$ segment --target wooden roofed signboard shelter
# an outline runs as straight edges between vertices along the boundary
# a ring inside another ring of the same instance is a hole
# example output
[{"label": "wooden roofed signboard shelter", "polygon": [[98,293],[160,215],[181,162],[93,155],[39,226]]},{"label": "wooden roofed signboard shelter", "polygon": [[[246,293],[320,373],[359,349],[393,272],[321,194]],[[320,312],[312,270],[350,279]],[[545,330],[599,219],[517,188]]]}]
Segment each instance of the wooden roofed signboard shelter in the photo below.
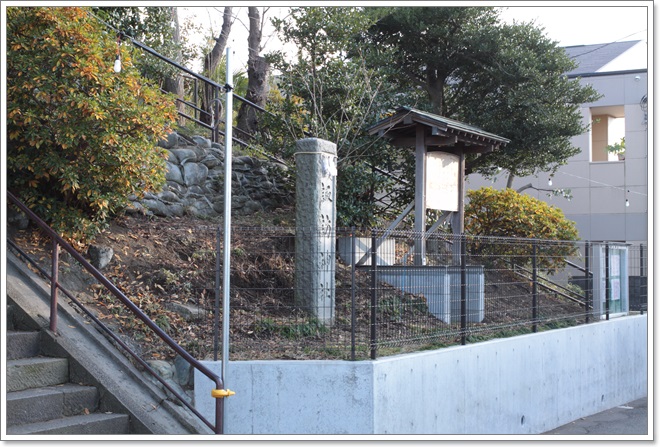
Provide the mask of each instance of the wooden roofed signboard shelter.
[{"label": "wooden roofed signboard shelter", "polygon": [[[378,122],[368,129],[369,134],[386,138],[395,146],[405,148],[414,148],[415,152],[415,231],[422,235],[426,230],[426,212],[428,208],[452,212],[453,216],[452,227],[455,234],[464,233],[464,197],[465,153],[484,153],[496,150],[511,141],[504,138],[464,123],[409,107],[399,107],[392,115]],[[425,249],[424,238],[420,238],[415,249],[415,265],[423,265],[425,261]]]}]

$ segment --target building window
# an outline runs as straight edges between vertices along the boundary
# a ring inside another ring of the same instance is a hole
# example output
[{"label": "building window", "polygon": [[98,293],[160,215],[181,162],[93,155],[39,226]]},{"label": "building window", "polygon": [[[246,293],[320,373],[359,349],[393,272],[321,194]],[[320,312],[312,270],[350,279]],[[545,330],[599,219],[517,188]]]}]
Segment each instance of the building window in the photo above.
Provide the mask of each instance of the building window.
[{"label": "building window", "polygon": [[591,162],[598,162],[617,161],[625,158],[625,152],[619,154],[607,151],[607,146],[621,145],[625,134],[625,118],[623,106],[613,106],[611,107],[599,107],[591,109],[592,122],[591,137]]}]

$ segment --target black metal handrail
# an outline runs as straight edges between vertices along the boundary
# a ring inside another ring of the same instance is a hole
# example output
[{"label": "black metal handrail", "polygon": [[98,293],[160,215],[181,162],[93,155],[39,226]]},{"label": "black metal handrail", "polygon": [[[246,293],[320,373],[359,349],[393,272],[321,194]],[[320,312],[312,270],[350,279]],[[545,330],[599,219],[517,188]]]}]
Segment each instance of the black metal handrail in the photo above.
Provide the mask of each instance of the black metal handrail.
[{"label": "black metal handrail", "polygon": [[[223,411],[222,398],[229,394],[228,390],[223,390],[223,382],[221,378],[192,356],[165,332],[108,279],[76,250],[13,194],[8,191],[7,196],[8,200],[22,211],[31,220],[49,236],[53,242],[52,265],[52,272],[50,276],[32,260],[9,239],[9,244],[51,281],[51,303],[50,330],[55,332],[57,328],[57,291],[60,290],[79,307],[123,348],[142,366],[171,392],[206,425],[217,434],[223,434]],[[211,396],[216,397],[215,423],[211,423],[167,383],[143,360],[124,343],[105,325],[65,289],[58,281],[58,254],[60,246],[75,259],[110,292],[131,312],[144,323],[164,342],[191,365],[215,383],[215,388]]]},{"label": "black metal handrail", "polygon": [[[156,57],[187,74],[186,78],[195,80],[195,86],[200,81],[218,91],[226,91],[234,86],[222,85],[205,76],[201,75],[169,58],[159,53],[155,50],[122,32],[119,33],[122,39],[129,39],[134,46]],[[270,159],[279,163],[289,166],[289,164],[281,159],[256,148],[250,146],[249,142],[245,141],[253,138],[253,135],[238,127],[232,126],[233,130],[243,134],[248,137],[244,139],[238,138],[232,134],[232,141],[245,147],[249,147]],[[179,111],[179,116],[192,121],[211,131],[212,141],[217,142],[215,138],[221,134],[224,138],[225,133],[218,128],[218,124],[225,121],[220,120],[216,123],[210,125],[196,118]],[[238,100],[258,111],[269,115],[275,117],[273,113],[241,96],[232,91],[233,98]],[[409,184],[406,180],[369,164],[370,167],[381,174],[389,177],[399,184],[405,185]],[[177,98],[177,101],[182,102],[200,112],[209,115],[210,113],[195,105],[191,105],[190,102]],[[308,136],[312,135],[308,132],[304,132]]]},{"label": "black metal handrail", "polygon": [[[153,55],[179,69],[191,76],[204,82],[205,83],[224,91],[227,88],[233,88],[233,86],[222,85],[204,76],[197,73],[192,70],[161,54],[144,44],[130,37],[123,33],[121,33],[122,38],[128,38],[133,45]],[[232,93],[233,97],[264,113],[270,113],[265,109],[255,104],[243,97],[235,93]]]},{"label": "black metal handrail", "polygon": [[[120,35],[122,39],[129,39],[134,46],[158,58],[185,73],[196,81],[201,81],[206,85],[218,91],[222,91],[227,92],[232,90],[234,86],[222,85],[205,76],[199,74],[194,71],[159,53],[155,50],[120,31]],[[201,122],[197,119],[191,117],[179,112],[180,115],[197,123],[212,131],[212,139],[214,142],[217,134],[225,135],[218,128],[218,124],[224,121],[219,120],[211,125]],[[233,92],[232,93],[233,98],[238,100],[261,113],[264,113],[275,116],[264,108]],[[234,137],[231,139],[244,146],[249,145],[241,140]],[[234,130],[237,130],[251,137],[248,133],[241,129],[232,126]],[[210,113],[197,107],[194,107],[207,115]]]},{"label": "black metal handrail", "polygon": [[[584,304],[583,297],[580,296],[575,292],[553,281],[546,278],[537,278],[537,282],[540,287],[549,292],[554,293],[576,303]],[[532,271],[522,266],[515,264],[513,264],[512,272],[517,275],[527,280],[532,281],[532,276],[531,278]],[[543,281],[544,281],[551,285],[543,284]],[[570,296],[570,293],[579,297]]]}]

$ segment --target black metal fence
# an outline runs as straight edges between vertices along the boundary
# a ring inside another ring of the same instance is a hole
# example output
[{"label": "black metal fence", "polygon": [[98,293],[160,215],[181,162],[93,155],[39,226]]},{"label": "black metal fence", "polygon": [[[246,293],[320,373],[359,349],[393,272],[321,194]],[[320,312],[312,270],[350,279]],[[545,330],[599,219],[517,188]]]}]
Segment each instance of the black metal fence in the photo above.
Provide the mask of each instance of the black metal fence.
[{"label": "black metal fence", "polygon": [[[230,276],[230,360],[281,359],[339,359],[356,360],[511,336],[598,321],[623,308],[609,304],[619,297],[610,291],[603,294],[594,288],[598,253],[604,252],[590,243],[454,235],[438,233],[422,236],[413,232],[385,232],[381,230],[330,229],[256,228],[232,228]],[[121,265],[126,248],[119,245],[113,247],[118,256],[105,270],[147,313],[196,358],[219,358],[222,329],[222,230],[214,226],[189,228],[171,228],[166,250],[176,255],[161,259],[145,245],[145,261],[137,271]],[[647,246],[628,247],[629,293],[630,311],[646,311]],[[126,321],[109,302],[98,308],[102,318],[112,317],[120,326]],[[131,327],[121,329],[130,338]]]}]

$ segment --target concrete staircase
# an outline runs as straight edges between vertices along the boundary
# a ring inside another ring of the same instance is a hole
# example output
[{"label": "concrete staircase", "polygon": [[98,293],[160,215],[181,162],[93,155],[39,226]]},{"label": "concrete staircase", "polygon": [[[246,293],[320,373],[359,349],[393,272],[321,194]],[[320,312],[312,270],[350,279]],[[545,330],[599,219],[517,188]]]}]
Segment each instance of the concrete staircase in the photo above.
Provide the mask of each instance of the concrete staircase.
[{"label": "concrete staircase", "polygon": [[70,382],[68,358],[42,357],[40,346],[41,333],[36,331],[24,331],[8,330],[7,335],[7,373],[6,377],[7,389],[6,411],[7,419],[7,434],[14,435],[55,434],[79,434],[112,435],[129,433],[129,416],[124,414],[117,414],[104,410],[97,388]]},{"label": "concrete staircase", "polygon": [[5,341],[7,397],[6,410],[1,417],[6,419],[6,435],[56,434],[65,435],[87,434],[94,435],[179,435],[214,434],[192,412],[173,401],[104,336],[97,327],[85,320],[62,298],[57,306],[59,319],[56,333],[49,330],[50,300],[50,287],[11,252],[7,250],[6,277],[7,294],[6,309],[7,337]]}]

